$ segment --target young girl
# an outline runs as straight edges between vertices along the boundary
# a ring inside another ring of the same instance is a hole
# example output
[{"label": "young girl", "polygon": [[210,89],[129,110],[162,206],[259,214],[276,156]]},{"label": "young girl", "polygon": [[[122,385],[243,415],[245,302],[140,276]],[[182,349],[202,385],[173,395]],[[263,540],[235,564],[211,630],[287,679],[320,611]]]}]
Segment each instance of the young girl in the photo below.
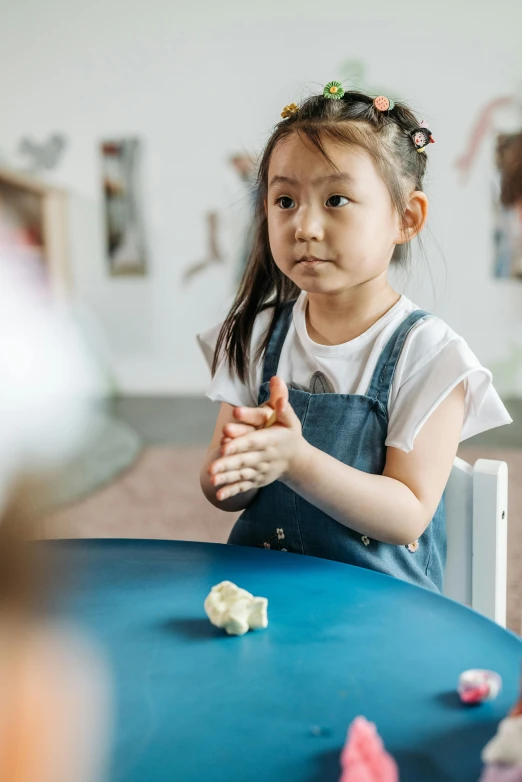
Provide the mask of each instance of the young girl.
[{"label": "young girl", "polygon": [[431,133],[403,103],[394,105],[384,96],[374,99],[358,92],[344,92],[340,82],[330,82],[322,94],[286,107],[264,151],[259,168],[255,236],[250,260],[233,307],[222,325],[198,337],[214,376],[207,396],[222,403],[214,435],[201,471],[201,487],[211,503],[226,511],[245,509],[232,530],[228,543],[269,548],[333,559],[375,570],[441,592],[446,552],[444,492],[460,440],[512,421],[491,384],[491,373],[482,367],[463,339],[439,319],[430,315],[393,290],[387,279],[390,262],[401,262],[412,239],[420,234],[427,220],[428,200],[422,188]]}]

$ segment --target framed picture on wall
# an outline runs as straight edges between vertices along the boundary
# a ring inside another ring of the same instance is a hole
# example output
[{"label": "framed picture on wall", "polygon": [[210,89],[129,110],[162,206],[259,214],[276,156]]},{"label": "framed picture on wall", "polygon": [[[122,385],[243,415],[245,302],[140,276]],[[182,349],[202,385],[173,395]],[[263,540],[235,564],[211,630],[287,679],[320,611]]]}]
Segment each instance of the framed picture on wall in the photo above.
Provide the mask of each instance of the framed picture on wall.
[{"label": "framed picture on wall", "polygon": [[31,176],[0,167],[0,249],[13,253],[19,261],[39,265],[43,278],[53,293],[60,296],[66,294],[70,288],[69,255],[67,236],[67,193],[60,189],[46,184]]},{"label": "framed picture on wall", "polygon": [[100,146],[102,169],[105,224],[105,244],[109,271],[111,275],[143,275],[147,273],[147,257],[140,182],[140,172],[142,144],[139,139],[133,138],[103,140]]}]

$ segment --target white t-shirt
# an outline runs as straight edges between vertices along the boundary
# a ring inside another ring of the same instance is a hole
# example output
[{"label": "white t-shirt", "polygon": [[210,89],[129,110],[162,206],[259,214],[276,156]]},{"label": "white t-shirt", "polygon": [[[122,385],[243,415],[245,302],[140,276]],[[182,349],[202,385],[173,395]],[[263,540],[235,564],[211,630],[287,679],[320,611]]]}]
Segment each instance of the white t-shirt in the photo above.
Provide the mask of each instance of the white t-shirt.
[{"label": "white t-shirt", "polygon": [[[466,380],[465,415],[461,435],[461,441],[486,430],[513,422],[493,386],[491,372],[483,367],[462,338],[438,317],[429,317],[415,325],[405,341],[395,372],[388,402],[389,422],[386,444],[407,452],[411,451],[416,437],[423,425],[435,409],[461,381]],[[294,307],[292,320],[282,349],[277,373],[287,384],[292,383],[308,389],[313,372],[320,371],[327,377],[335,394],[366,394],[381,352],[394,332],[410,313],[420,308],[404,296],[381,318],[361,335],[343,344],[327,346],[313,342],[308,335],[306,324],[307,293],[302,291]],[[251,361],[248,379],[245,385],[229,371],[226,361],[222,359],[206,395],[212,400],[228,403],[234,406],[257,406],[263,371],[262,362]],[[250,344],[252,357],[264,339],[274,311],[270,308],[257,315]],[[212,362],[221,324],[198,336],[198,342],[210,367]]]}]

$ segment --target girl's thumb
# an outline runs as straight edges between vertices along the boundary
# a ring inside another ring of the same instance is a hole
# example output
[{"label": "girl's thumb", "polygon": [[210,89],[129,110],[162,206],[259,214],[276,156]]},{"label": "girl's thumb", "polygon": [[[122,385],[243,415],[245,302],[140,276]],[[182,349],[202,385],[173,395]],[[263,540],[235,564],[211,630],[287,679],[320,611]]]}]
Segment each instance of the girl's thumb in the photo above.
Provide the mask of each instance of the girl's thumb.
[{"label": "girl's thumb", "polygon": [[288,400],[288,388],[285,382],[281,378],[274,376],[270,382],[270,404],[275,410],[277,401],[281,398]]},{"label": "girl's thumb", "polygon": [[291,427],[295,424],[297,417],[287,398],[279,398],[276,404],[276,410],[277,422],[282,425],[287,427]]}]

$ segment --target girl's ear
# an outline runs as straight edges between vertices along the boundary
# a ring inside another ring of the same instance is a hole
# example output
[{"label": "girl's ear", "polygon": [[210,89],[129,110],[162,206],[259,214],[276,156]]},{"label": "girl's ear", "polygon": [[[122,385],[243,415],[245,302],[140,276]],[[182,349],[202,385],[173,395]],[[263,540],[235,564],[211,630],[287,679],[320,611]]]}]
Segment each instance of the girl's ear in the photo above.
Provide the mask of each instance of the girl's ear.
[{"label": "girl's ear", "polygon": [[419,234],[425,226],[427,219],[429,206],[427,197],[423,191],[415,191],[410,194],[405,212],[399,240],[395,244],[401,244],[409,242]]}]

